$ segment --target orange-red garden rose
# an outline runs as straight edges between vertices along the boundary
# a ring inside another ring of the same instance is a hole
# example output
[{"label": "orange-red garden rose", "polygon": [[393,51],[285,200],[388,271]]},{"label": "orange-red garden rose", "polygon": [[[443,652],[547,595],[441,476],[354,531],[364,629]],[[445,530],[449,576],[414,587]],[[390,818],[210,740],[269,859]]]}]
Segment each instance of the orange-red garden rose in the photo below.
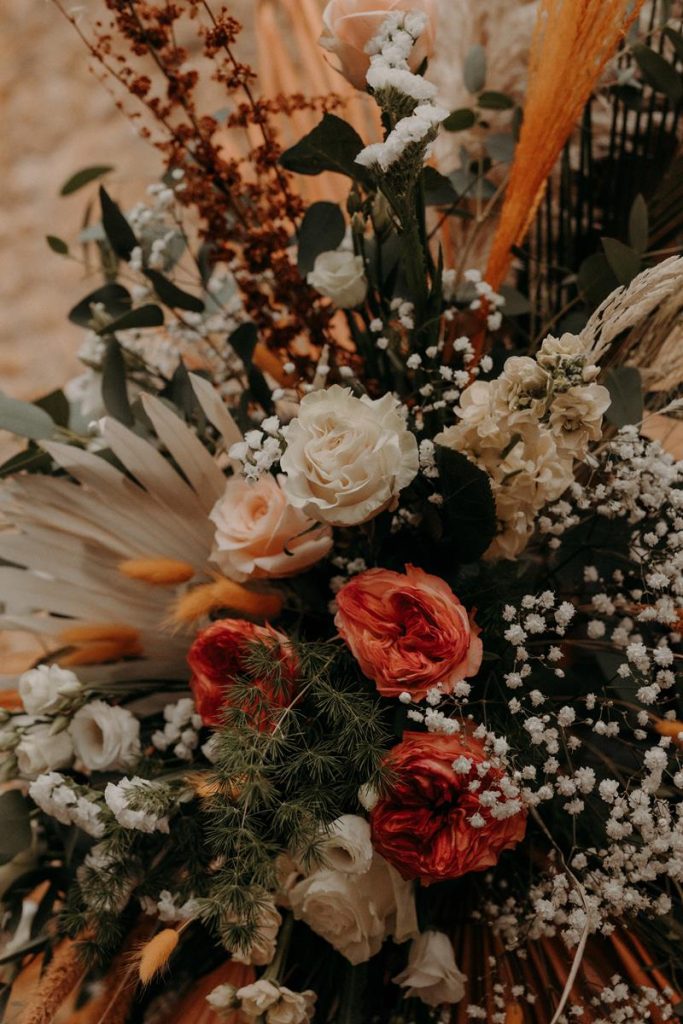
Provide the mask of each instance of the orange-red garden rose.
[{"label": "orange-red garden rose", "polygon": [[481,664],[483,650],[478,628],[462,604],[443,580],[408,564],[405,574],[381,569],[371,569],[355,577],[341,589],[337,596],[338,612],[334,623],[366,675],[374,680],[380,693],[388,697],[396,697],[408,691],[416,701],[424,699],[430,689],[440,683],[444,692],[452,692],[457,683],[476,674]]},{"label": "orange-red garden rose", "polygon": [[[494,866],[502,852],[513,847],[524,838],[526,827],[526,813],[503,771],[490,765],[480,774],[477,768],[488,761],[482,744],[474,738],[458,734],[450,736],[408,732],[387,757],[396,777],[390,794],[378,802],[371,814],[372,841],[375,849],[407,879],[419,879],[425,884],[456,878],[472,871],[479,871]],[[470,784],[479,782],[479,787],[470,790]]]},{"label": "orange-red garden rose", "polygon": [[[188,662],[192,672],[190,684],[197,710],[206,726],[217,727],[223,723],[222,708],[235,703],[231,698],[231,688],[237,678],[245,676],[245,660],[253,643],[264,642],[273,648],[273,658],[279,658],[283,664],[286,684],[277,688],[267,681],[255,681],[254,685],[265,694],[271,707],[285,707],[291,702],[294,685],[295,665],[286,636],[268,625],[260,626],[245,620],[225,619],[216,622],[198,634],[188,653]],[[267,728],[267,715],[263,714],[254,701],[253,708],[258,727]],[[245,711],[251,710],[242,704]]]}]

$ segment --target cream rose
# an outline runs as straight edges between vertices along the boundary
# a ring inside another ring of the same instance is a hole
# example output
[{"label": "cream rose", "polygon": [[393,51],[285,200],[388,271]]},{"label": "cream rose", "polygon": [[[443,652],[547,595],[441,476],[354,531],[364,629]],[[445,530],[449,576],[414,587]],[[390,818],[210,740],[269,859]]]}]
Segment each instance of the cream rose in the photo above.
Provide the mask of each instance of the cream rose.
[{"label": "cream rose", "polygon": [[326,251],[317,256],[313,270],[308,273],[307,282],[321,294],[331,299],[336,306],[342,309],[352,309],[363,303],[367,294],[368,285],[364,269],[363,259],[349,251]]},{"label": "cream rose", "polygon": [[376,855],[369,871],[362,875],[321,868],[315,871],[290,889],[288,896],[295,918],[304,920],[312,929],[354,965],[364,962],[377,953],[388,936],[393,935],[396,942],[402,942],[417,934],[417,921],[412,883],[406,881],[382,858]]},{"label": "cream rose", "polygon": [[35,779],[41,774],[70,766],[73,760],[73,745],[68,733],[64,731],[54,735],[50,735],[51,725],[36,725],[24,734],[15,751],[19,774],[25,779]]},{"label": "cream rose", "polygon": [[323,15],[324,30],[319,44],[337,58],[338,69],[356,89],[364,90],[370,61],[366,49],[369,43],[378,33],[388,14],[395,11],[424,13],[428,20],[425,30],[416,43],[410,57],[410,69],[414,71],[433,53],[436,30],[436,18],[437,10],[435,0],[329,0]]},{"label": "cream rose", "polygon": [[324,840],[322,850],[326,865],[332,869],[351,874],[365,874],[371,867],[373,852],[369,823],[362,817],[350,814],[341,816],[330,825]]},{"label": "cream rose", "polygon": [[210,517],[216,526],[212,559],[228,577],[240,582],[252,577],[281,578],[302,572],[327,555],[333,542],[330,527],[315,527],[315,523],[300,510],[290,505],[280,485],[270,474],[265,474],[256,481],[248,481],[238,475],[228,480],[224,494],[213,508]]},{"label": "cream rose", "polygon": [[408,998],[416,997],[429,1006],[435,1007],[445,1004],[455,1004],[464,998],[466,977],[457,967],[451,942],[445,934],[437,931],[428,931],[414,939],[411,946],[407,968],[392,980],[408,990],[406,994]]},{"label": "cream rose", "polygon": [[81,691],[81,685],[77,677],[72,671],[64,669],[56,665],[47,665],[43,664],[22,674],[18,683],[18,690],[25,710],[32,715],[48,715],[57,713],[66,699],[78,695]]},{"label": "cream rose", "polygon": [[266,979],[261,979],[251,984],[240,988],[237,992],[237,998],[240,1002],[240,1009],[245,1015],[253,1017],[260,1017],[268,1008],[276,1003],[279,998],[279,989],[277,985]]},{"label": "cream rose", "polygon": [[304,1024],[311,1020],[316,999],[315,993],[309,990],[299,993],[263,978],[239,989],[236,994],[242,1014],[250,1018],[260,1018],[265,1015],[266,1024]]},{"label": "cream rose", "polygon": [[70,731],[76,753],[88,771],[98,771],[125,770],[136,763],[140,756],[140,723],[132,713],[124,708],[110,705],[100,699],[88,703],[76,713],[71,723]]},{"label": "cream rose", "polygon": [[281,460],[281,467],[286,476],[282,486],[291,504],[313,518],[338,526],[350,526],[365,522],[386,509],[395,506],[399,492],[413,480],[418,470],[418,448],[416,438],[406,427],[395,399],[389,393],[374,401],[365,395],[355,398],[349,389],[334,385],[328,389],[310,393],[301,401],[298,417],[291,422],[286,433],[287,446]]}]

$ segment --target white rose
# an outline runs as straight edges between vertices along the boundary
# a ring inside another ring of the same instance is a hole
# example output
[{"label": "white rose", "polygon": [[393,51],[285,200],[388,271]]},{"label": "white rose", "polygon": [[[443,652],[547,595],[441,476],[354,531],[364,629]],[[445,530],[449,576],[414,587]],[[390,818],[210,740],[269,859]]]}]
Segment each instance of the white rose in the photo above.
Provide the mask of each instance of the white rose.
[{"label": "white rose", "polygon": [[307,282],[321,294],[331,299],[338,308],[349,309],[359,306],[366,298],[368,286],[362,257],[355,255],[351,252],[342,250],[321,253],[316,259],[313,270],[307,274]]},{"label": "white rose", "polygon": [[47,665],[43,664],[22,674],[18,683],[18,689],[24,708],[29,714],[37,716],[55,714],[60,708],[66,698],[78,695],[81,691],[81,685],[77,677],[72,671],[64,669],[56,665]]},{"label": "white rose", "polygon": [[216,526],[212,559],[226,575],[239,582],[252,577],[282,578],[302,572],[327,554],[332,544],[331,529],[318,526],[300,510],[290,505],[281,487],[271,474],[265,474],[256,481],[248,481],[238,475],[227,481],[224,495],[213,508],[210,517]]},{"label": "white rose", "polygon": [[408,990],[406,994],[408,998],[416,997],[426,1004],[433,1007],[457,1003],[464,997],[466,977],[457,967],[451,942],[443,932],[429,931],[420,935],[412,941],[407,968],[392,980]]},{"label": "white rose", "polygon": [[350,389],[335,385],[327,389],[310,393],[301,402],[298,416],[287,427],[287,447],[281,459],[281,468],[286,475],[283,487],[291,504],[313,518],[338,526],[350,526],[365,522],[396,503],[398,494],[416,477],[419,463],[416,437],[406,428],[396,400],[389,393],[374,401],[365,395],[360,398],[353,397]]},{"label": "white rose", "polygon": [[63,731],[55,735],[50,735],[51,725],[44,724],[33,727],[29,732],[25,733],[15,750],[19,772],[22,777],[32,779],[46,772],[52,771],[70,766],[73,760],[74,751],[72,742],[67,732]]},{"label": "white rose", "polygon": [[257,1018],[262,1014],[279,999],[280,992],[278,986],[266,979],[262,979],[241,988],[237,992],[237,997],[240,1001],[240,1009],[245,1015]]},{"label": "white rose", "polygon": [[280,994],[278,1002],[270,1006],[266,1013],[266,1024],[305,1024],[312,1019],[316,998],[315,993],[309,990],[302,993],[297,993],[287,988],[281,986],[279,990]]},{"label": "white rose", "polygon": [[347,814],[337,819],[329,826],[323,844],[323,854],[327,867],[350,874],[364,874],[370,869],[373,856],[370,825],[363,817]]},{"label": "white rose", "polygon": [[87,704],[77,712],[72,721],[70,731],[77,755],[88,771],[101,771],[124,770],[135,764],[140,756],[140,724],[137,718],[125,708],[110,705],[99,699]]},{"label": "white rose", "polygon": [[362,876],[324,868],[317,870],[290,889],[289,899],[295,918],[304,920],[312,929],[354,965],[364,962],[377,953],[388,936],[393,935],[396,942],[401,942],[417,934],[417,922],[412,883],[406,881],[377,854],[369,871]]}]

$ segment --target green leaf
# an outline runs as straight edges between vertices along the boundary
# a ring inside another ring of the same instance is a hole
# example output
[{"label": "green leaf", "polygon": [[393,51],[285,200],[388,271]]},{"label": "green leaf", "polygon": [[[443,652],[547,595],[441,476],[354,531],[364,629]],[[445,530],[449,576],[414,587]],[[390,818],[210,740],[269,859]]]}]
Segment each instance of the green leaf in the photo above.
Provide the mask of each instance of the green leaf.
[{"label": "green leaf", "polygon": [[129,260],[132,250],[138,246],[137,238],[118,205],[108,194],[103,186],[100,186],[99,193],[102,217],[102,225],[110,245],[115,254],[125,260]]},{"label": "green leaf", "polygon": [[649,221],[647,204],[642,194],[638,194],[635,199],[630,210],[628,232],[629,242],[633,250],[641,256],[646,250],[648,244],[649,232]]},{"label": "green leaf", "polygon": [[465,59],[463,74],[465,86],[470,93],[479,93],[484,87],[486,80],[487,67],[485,50],[483,46],[476,44],[470,48]]},{"label": "green leaf", "polygon": [[199,313],[204,312],[205,306],[201,299],[183,290],[178,287],[157,270],[149,269],[144,271],[145,275],[151,282],[159,298],[169,307]]},{"label": "green leaf", "polygon": [[477,101],[480,108],[494,110],[503,110],[512,109],[515,105],[513,99],[505,93],[494,91],[484,91],[479,96]]},{"label": "green leaf", "polygon": [[37,400],[34,404],[45,411],[52,419],[55,424],[62,427],[68,427],[70,415],[70,406],[68,400],[61,389],[57,389]]},{"label": "green leaf", "polygon": [[449,529],[448,541],[457,558],[464,563],[476,561],[486,550],[495,536],[497,527],[495,503],[488,475],[461,453],[436,444],[436,458],[444,500],[444,507]]},{"label": "green leaf", "polygon": [[69,251],[69,247],[67,243],[57,236],[47,234],[46,239],[48,245],[52,251],[60,255],[68,255]]},{"label": "green leaf", "polygon": [[617,239],[605,237],[601,239],[607,260],[619,284],[627,285],[637,276],[641,269],[641,259],[637,252]]},{"label": "green leaf", "polygon": [[251,322],[247,322],[240,325],[230,336],[228,340],[230,344],[243,363],[247,366],[251,364],[253,352],[258,339],[258,330],[255,324]]},{"label": "green leaf", "polygon": [[298,233],[298,269],[303,277],[313,269],[317,257],[324,252],[336,250],[344,239],[346,228],[344,216],[339,206],[331,202],[316,202],[310,206],[306,213]]},{"label": "green leaf", "polygon": [[604,383],[610,392],[611,404],[606,413],[606,417],[610,423],[619,428],[628,425],[640,423],[643,417],[644,409],[644,403],[640,373],[636,367],[628,366],[620,366],[608,370],[605,376]]},{"label": "green leaf", "polygon": [[450,179],[429,166],[423,168],[423,184],[425,196],[425,202],[427,206],[450,206],[456,203],[459,197]]},{"label": "green leaf", "polygon": [[674,106],[683,98],[683,79],[678,71],[663,56],[644,44],[638,43],[632,47],[633,54],[646,81],[656,90],[664,93]]},{"label": "green leaf", "polygon": [[0,821],[2,825],[0,832],[0,863],[5,864],[29,847],[32,841],[32,833],[28,803],[18,790],[12,789],[0,795]]},{"label": "green leaf", "polygon": [[487,152],[492,160],[504,163],[509,163],[513,160],[516,144],[514,136],[509,133],[494,133],[490,134],[485,138],[484,143]]},{"label": "green leaf", "polygon": [[29,442],[25,450],[18,452],[0,466],[0,480],[20,472],[37,473],[48,473],[53,465],[50,456],[33,442]]},{"label": "green leaf", "polygon": [[148,304],[129,311],[97,331],[99,335],[112,334],[119,330],[126,330],[162,326],[164,322],[163,310],[159,306]]},{"label": "green leaf", "polygon": [[92,326],[92,320],[91,305],[101,304],[109,315],[114,318],[122,316],[132,308],[132,297],[126,288],[119,284],[111,283],[103,286],[90,293],[75,306],[67,316],[70,321],[80,326],[88,328]]},{"label": "green leaf", "polygon": [[477,119],[474,111],[468,108],[461,108],[452,112],[442,123],[442,127],[447,130],[453,132],[459,132],[470,128],[475,124]]},{"label": "green leaf", "polygon": [[321,121],[313,130],[281,156],[280,163],[286,170],[307,175],[316,175],[326,171],[333,171],[361,181],[368,181],[372,178],[367,169],[355,163],[355,158],[364,146],[363,140],[350,124],[333,114],[326,113]]},{"label": "green leaf", "polygon": [[675,51],[677,58],[681,61],[683,61],[683,35],[675,30],[671,27],[666,27],[663,34],[669,39]]},{"label": "green leaf", "polygon": [[0,392],[0,428],[11,432],[16,435],[32,440],[39,440],[51,438],[55,431],[55,424],[50,415],[44,410],[35,405],[14,399]]},{"label": "green leaf", "polygon": [[583,260],[577,275],[577,284],[582,295],[592,306],[596,306],[618,287],[619,283],[604,253],[596,253]]},{"label": "green leaf", "polygon": [[129,401],[127,389],[126,367],[121,346],[115,338],[110,338],[107,342],[102,368],[102,399],[107,413],[120,422],[127,426],[133,426],[134,420]]},{"label": "green leaf", "polygon": [[60,191],[60,195],[65,196],[72,194],[89,183],[101,177],[113,169],[112,165],[93,165],[77,172],[73,175],[65,182]]},{"label": "green leaf", "polygon": [[528,298],[522,293],[513,287],[508,285],[502,285],[499,289],[500,294],[505,298],[505,303],[501,308],[502,313],[506,316],[516,316],[528,313],[531,309],[531,304]]}]

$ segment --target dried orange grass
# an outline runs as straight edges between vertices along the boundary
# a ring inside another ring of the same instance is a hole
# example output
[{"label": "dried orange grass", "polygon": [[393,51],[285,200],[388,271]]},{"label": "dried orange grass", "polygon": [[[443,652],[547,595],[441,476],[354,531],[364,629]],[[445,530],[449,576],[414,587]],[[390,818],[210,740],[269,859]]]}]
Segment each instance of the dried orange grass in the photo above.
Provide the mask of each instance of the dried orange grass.
[{"label": "dried orange grass", "polygon": [[63,1003],[85,976],[86,971],[80,954],[77,940],[66,939],[59,947],[44,974],[31,1001],[25,1008],[18,1020],[18,1024],[51,1024]]},{"label": "dried orange grass", "polygon": [[256,620],[269,620],[277,617],[282,610],[283,600],[279,594],[249,590],[230,580],[218,577],[211,583],[199,585],[178,599],[172,610],[171,623],[176,625],[189,624],[219,609],[225,609]]},{"label": "dried orange grass", "polygon": [[532,222],[544,193],[548,178],[607,62],[640,10],[643,0],[541,0],[530,52],[528,86],[522,126],[500,219],[487,266],[486,279],[495,288],[500,286],[509,268],[512,247],[521,243]]}]

